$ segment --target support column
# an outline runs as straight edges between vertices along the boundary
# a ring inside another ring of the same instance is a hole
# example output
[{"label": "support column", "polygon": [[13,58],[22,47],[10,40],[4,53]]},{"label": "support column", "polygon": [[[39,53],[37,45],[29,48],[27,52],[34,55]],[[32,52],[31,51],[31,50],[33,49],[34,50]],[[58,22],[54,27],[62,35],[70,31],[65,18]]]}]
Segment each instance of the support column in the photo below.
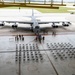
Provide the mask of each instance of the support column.
[{"label": "support column", "polygon": [[26,4],[26,0],[24,0],[25,6]]},{"label": "support column", "polygon": [[74,7],[75,5],[75,0],[74,1]]},{"label": "support column", "polygon": [[53,0],[51,0],[51,7],[53,7]]},{"label": "support column", "polygon": [[29,0],[29,4],[30,4],[30,0]]},{"label": "support column", "polygon": [[26,3],[26,0],[23,1]]},{"label": "support column", "polygon": [[61,0],[61,5],[63,5],[63,0]]},{"label": "support column", "polygon": [[14,4],[15,2],[15,0],[14,0]]},{"label": "support column", "polygon": [[44,4],[46,4],[46,0],[44,0]]}]

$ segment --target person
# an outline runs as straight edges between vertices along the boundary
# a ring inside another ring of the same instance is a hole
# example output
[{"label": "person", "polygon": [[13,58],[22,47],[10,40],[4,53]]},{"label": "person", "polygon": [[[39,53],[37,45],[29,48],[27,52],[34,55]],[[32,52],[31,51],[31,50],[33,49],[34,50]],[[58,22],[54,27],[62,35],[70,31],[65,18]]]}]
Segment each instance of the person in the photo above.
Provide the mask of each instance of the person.
[{"label": "person", "polygon": [[54,35],[54,31],[53,30],[52,35]]},{"label": "person", "polygon": [[56,34],[56,32],[53,31],[52,34],[54,37]]},{"label": "person", "polygon": [[20,11],[20,6],[19,8],[19,13]]},{"label": "person", "polygon": [[43,35],[43,40],[44,42],[45,38]]},{"label": "person", "polygon": [[22,41],[24,41],[24,36],[22,36]]},{"label": "person", "polygon": [[54,32],[54,36],[56,36],[56,32]]},{"label": "person", "polygon": [[41,38],[39,38],[39,42],[41,43]]},{"label": "person", "polygon": [[37,35],[35,39],[37,42]]},{"label": "person", "polygon": [[38,37],[40,44],[41,42],[41,35],[39,35]]},{"label": "person", "polygon": [[16,37],[17,42],[19,39],[18,34]]},{"label": "person", "polygon": [[21,40],[21,35],[19,35],[19,39]]}]

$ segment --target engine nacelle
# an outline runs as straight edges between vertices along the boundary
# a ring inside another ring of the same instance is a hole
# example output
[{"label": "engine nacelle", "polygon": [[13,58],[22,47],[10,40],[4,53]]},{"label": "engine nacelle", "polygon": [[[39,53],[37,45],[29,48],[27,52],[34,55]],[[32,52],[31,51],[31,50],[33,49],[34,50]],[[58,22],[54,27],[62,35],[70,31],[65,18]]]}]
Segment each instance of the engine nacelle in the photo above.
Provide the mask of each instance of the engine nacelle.
[{"label": "engine nacelle", "polygon": [[19,26],[15,25],[12,25],[12,28],[17,28]]},{"label": "engine nacelle", "polygon": [[53,28],[58,28],[58,25],[52,25]]},{"label": "engine nacelle", "polygon": [[62,24],[62,25],[67,27],[68,26],[72,23],[69,22],[65,23],[64,21]]},{"label": "engine nacelle", "polygon": [[0,23],[0,26],[4,26],[4,23]]},{"label": "engine nacelle", "polygon": [[58,28],[58,25],[55,25],[54,21],[52,24],[52,28]]},{"label": "engine nacelle", "polygon": [[0,22],[0,26],[4,26],[5,24],[5,22]]},{"label": "engine nacelle", "polygon": [[62,26],[69,26],[69,24],[65,24]]},{"label": "engine nacelle", "polygon": [[72,24],[70,22],[66,22],[70,25]]}]

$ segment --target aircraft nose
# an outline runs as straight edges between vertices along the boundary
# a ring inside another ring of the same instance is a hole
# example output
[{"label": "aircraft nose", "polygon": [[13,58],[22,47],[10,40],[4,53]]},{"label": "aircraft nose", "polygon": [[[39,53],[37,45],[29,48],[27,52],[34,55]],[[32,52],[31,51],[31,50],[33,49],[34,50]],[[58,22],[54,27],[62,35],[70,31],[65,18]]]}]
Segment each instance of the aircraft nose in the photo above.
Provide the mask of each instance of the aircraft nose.
[{"label": "aircraft nose", "polygon": [[39,26],[35,26],[35,29],[40,29],[40,27]]}]

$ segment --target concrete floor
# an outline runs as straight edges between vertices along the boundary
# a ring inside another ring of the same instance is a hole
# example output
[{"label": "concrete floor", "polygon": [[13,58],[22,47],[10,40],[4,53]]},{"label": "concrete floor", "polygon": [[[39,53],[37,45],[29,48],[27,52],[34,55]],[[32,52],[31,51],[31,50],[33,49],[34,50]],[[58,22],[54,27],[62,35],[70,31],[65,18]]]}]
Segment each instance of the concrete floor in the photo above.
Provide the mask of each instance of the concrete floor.
[{"label": "concrete floor", "polygon": [[75,37],[74,39],[75,35],[74,34],[72,35],[65,35],[61,34],[63,35],[58,35],[54,36],[50,35],[45,36],[45,41],[42,41],[41,44],[37,41],[37,42],[33,39],[35,39],[35,36],[24,36],[25,41],[18,40],[20,41],[15,41],[15,36],[0,36],[0,75],[11,75],[9,74],[14,75],[26,75],[24,74],[29,75],[71,75],[75,74],[75,41],[74,43]]},{"label": "concrete floor", "polygon": [[[45,39],[44,41],[42,40],[40,44],[38,40],[37,42],[35,39],[36,36],[33,33],[29,31],[19,30],[14,30],[10,28],[2,28],[1,26],[0,31],[0,75],[75,75],[75,28],[74,24],[73,25],[67,28],[50,29],[48,32],[48,33],[43,34],[41,31],[41,35],[42,33],[44,37],[45,35]],[[16,40],[15,39],[16,35],[20,35],[18,34],[23,35],[24,35],[24,41],[23,41],[19,39],[18,41]],[[67,17],[70,21],[72,19],[68,18],[69,17],[71,16],[73,19],[75,17],[72,17],[73,16],[68,14],[66,15]],[[52,31],[55,31],[56,33],[56,35],[52,35]],[[75,18],[73,21],[74,23],[75,22],[74,20],[75,20]],[[56,13],[55,15],[57,16]]]}]

